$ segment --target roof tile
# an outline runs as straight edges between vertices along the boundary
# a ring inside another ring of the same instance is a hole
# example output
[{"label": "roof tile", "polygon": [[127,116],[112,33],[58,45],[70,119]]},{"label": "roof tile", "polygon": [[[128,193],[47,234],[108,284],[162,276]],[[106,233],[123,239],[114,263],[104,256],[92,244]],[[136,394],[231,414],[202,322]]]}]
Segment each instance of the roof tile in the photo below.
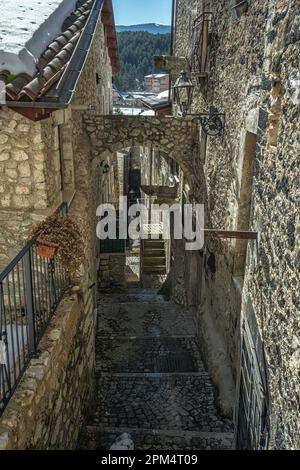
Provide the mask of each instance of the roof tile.
[{"label": "roof tile", "polygon": [[20,92],[24,86],[28,84],[31,80],[30,76],[24,73],[22,73],[17,76],[13,81],[6,86],[6,92],[9,98],[13,100],[17,100]]},{"label": "roof tile", "polygon": [[[7,100],[19,101],[17,100],[28,101],[34,101],[38,99],[50,89],[55,82],[59,80],[71,58],[81,34],[87,22],[93,6],[96,0],[78,0],[76,4],[76,10],[63,22],[61,34],[54,39],[44,51],[39,59],[37,66],[37,73],[35,77],[31,77],[26,74],[19,74],[16,78],[6,85]],[[10,74],[9,71],[0,71],[0,79],[6,83]],[[114,68],[115,55],[111,56],[113,68]],[[111,54],[115,54],[114,50]]]},{"label": "roof tile", "polygon": [[[37,66],[38,71],[37,75],[33,78],[26,74],[20,74],[10,83],[6,85],[6,91],[8,98],[14,101],[25,99],[34,101],[43,95],[61,76],[75,49],[76,44],[88,18],[95,0],[79,0],[76,5],[76,9],[64,22],[62,28],[62,33],[48,46],[39,59]],[[7,70],[0,72],[0,80],[7,82],[9,74]]]}]

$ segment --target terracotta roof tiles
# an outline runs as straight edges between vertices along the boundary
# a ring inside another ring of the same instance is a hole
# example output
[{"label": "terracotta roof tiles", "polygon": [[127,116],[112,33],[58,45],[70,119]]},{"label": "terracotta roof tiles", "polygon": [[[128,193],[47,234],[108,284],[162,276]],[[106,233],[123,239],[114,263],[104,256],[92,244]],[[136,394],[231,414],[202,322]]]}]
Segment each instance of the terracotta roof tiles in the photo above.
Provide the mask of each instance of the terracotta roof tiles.
[{"label": "terracotta roof tiles", "polygon": [[[33,78],[23,72],[12,80],[8,70],[0,71],[0,80],[6,83],[6,95],[8,101],[34,101],[38,100],[59,80],[72,57],[83,30],[89,18],[94,5],[97,0],[78,0],[76,4],[76,10],[69,15],[64,21],[61,34],[55,38],[41,55],[37,64],[37,73]],[[118,72],[119,63],[113,14],[112,5],[110,0],[104,0],[102,12],[102,20],[104,24],[107,37],[112,66],[114,72]],[[113,41],[113,46],[110,46],[110,41]]]},{"label": "terracotta roof tiles", "polygon": [[[28,100],[34,101],[41,97],[60,78],[74,51],[82,31],[89,17],[95,0],[78,0],[75,11],[64,21],[62,28],[62,32],[47,48],[43,53],[40,58],[37,65],[38,72],[34,78],[26,74],[19,74],[16,78],[6,85],[6,92],[8,99],[15,101],[24,100]],[[7,70],[0,72],[0,80],[7,82],[9,74]]]}]

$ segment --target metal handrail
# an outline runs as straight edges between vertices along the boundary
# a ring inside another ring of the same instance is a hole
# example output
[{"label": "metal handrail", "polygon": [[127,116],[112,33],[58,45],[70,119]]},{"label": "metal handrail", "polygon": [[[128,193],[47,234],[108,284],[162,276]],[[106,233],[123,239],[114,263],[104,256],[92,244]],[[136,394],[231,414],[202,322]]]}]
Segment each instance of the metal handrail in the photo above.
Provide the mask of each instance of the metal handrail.
[{"label": "metal handrail", "polygon": [[[38,354],[38,345],[58,306],[70,284],[70,277],[57,255],[50,259],[43,256],[34,237],[26,245],[0,274],[0,417],[29,364],[31,358]],[[57,210],[65,213],[66,206],[64,204]]]},{"label": "metal handrail", "polygon": [[[1,282],[17,264],[23,257],[30,247],[35,243],[35,239],[33,237],[23,248],[10,263],[6,266],[2,272],[0,272],[0,282]],[[65,201],[57,208],[56,212],[61,214],[63,215],[67,215],[68,213],[68,205]]]},{"label": "metal handrail", "polygon": [[30,240],[16,256],[4,269],[0,274],[0,283],[1,283],[19,262],[33,245],[34,245],[35,241],[33,238],[32,240]]}]

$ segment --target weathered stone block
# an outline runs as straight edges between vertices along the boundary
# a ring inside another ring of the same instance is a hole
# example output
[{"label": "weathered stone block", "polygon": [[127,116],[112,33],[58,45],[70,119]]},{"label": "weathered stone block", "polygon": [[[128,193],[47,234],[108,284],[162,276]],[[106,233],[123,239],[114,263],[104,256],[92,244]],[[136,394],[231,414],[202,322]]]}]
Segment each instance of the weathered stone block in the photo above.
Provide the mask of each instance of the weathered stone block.
[{"label": "weathered stone block", "polygon": [[3,162],[9,160],[10,156],[11,155],[7,152],[0,152],[0,162]]},{"label": "weathered stone block", "polygon": [[31,193],[29,192],[31,192],[29,187],[27,186],[16,186],[15,191],[17,195],[27,195]]},{"label": "weathered stone block", "polygon": [[26,152],[22,150],[18,151],[16,151],[12,152],[13,159],[17,161],[18,162],[24,161],[28,160],[28,156]]},{"label": "weathered stone block", "polygon": [[44,172],[40,170],[34,170],[33,174],[34,180],[37,183],[44,183],[45,181],[45,179]]},{"label": "weathered stone block", "polygon": [[8,142],[9,137],[6,135],[1,133],[0,136],[0,145],[2,145]]},{"label": "weathered stone block", "polygon": [[5,173],[9,179],[10,179],[14,180],[18,178],[18,174],[16,170],[8,168],[6,168]]},{"label": "weathered stone block", "polygon": [[13,195],[12,202],[14,207],[21,208],[26,208],[30,207],[30,203],[28,198],[26,196],[22,195]]},{"label": "weathered stone block", "polygon": [[30,166],[28,162],[25,162],[20,164],[19,163],[18,168],[19,176],[22,178],[26,177],[30,177],[31,175],[31,171]]},{"label": "weathered stone block", "polygon": [[23,124],[18,124],[16,131],[18,132],[27,133],[30,131],[30,126],[27,124],[25,124],[21,123]]}]

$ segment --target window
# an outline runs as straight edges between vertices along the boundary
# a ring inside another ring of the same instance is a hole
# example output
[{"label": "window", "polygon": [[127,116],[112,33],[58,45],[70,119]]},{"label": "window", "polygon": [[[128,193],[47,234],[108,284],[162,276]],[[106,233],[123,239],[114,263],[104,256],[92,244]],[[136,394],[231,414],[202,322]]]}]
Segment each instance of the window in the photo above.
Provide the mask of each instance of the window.
[{"label": "window", "polygon": [[99,73],[96,73],[96,84],[99,85],[101,81],[101,77]]},{"label": "window", "polygon": [[250,317],[244,321],[242,333],[241,357],[240,368],[238,408],[236,428],[236,446],[237,450],[267,450],[269,441],[270,429],[269,417],[270,401],[268,382],[267,364],[265,354],[263,343],[260,337],[256,321],[253,317],[252,311]]},{"label": "window", "polygon": [[233,0],[233,4],[232,8],[233,14],[235,18],[240,18],[243,14],[247,12],[249,5],[249,0]]}]

